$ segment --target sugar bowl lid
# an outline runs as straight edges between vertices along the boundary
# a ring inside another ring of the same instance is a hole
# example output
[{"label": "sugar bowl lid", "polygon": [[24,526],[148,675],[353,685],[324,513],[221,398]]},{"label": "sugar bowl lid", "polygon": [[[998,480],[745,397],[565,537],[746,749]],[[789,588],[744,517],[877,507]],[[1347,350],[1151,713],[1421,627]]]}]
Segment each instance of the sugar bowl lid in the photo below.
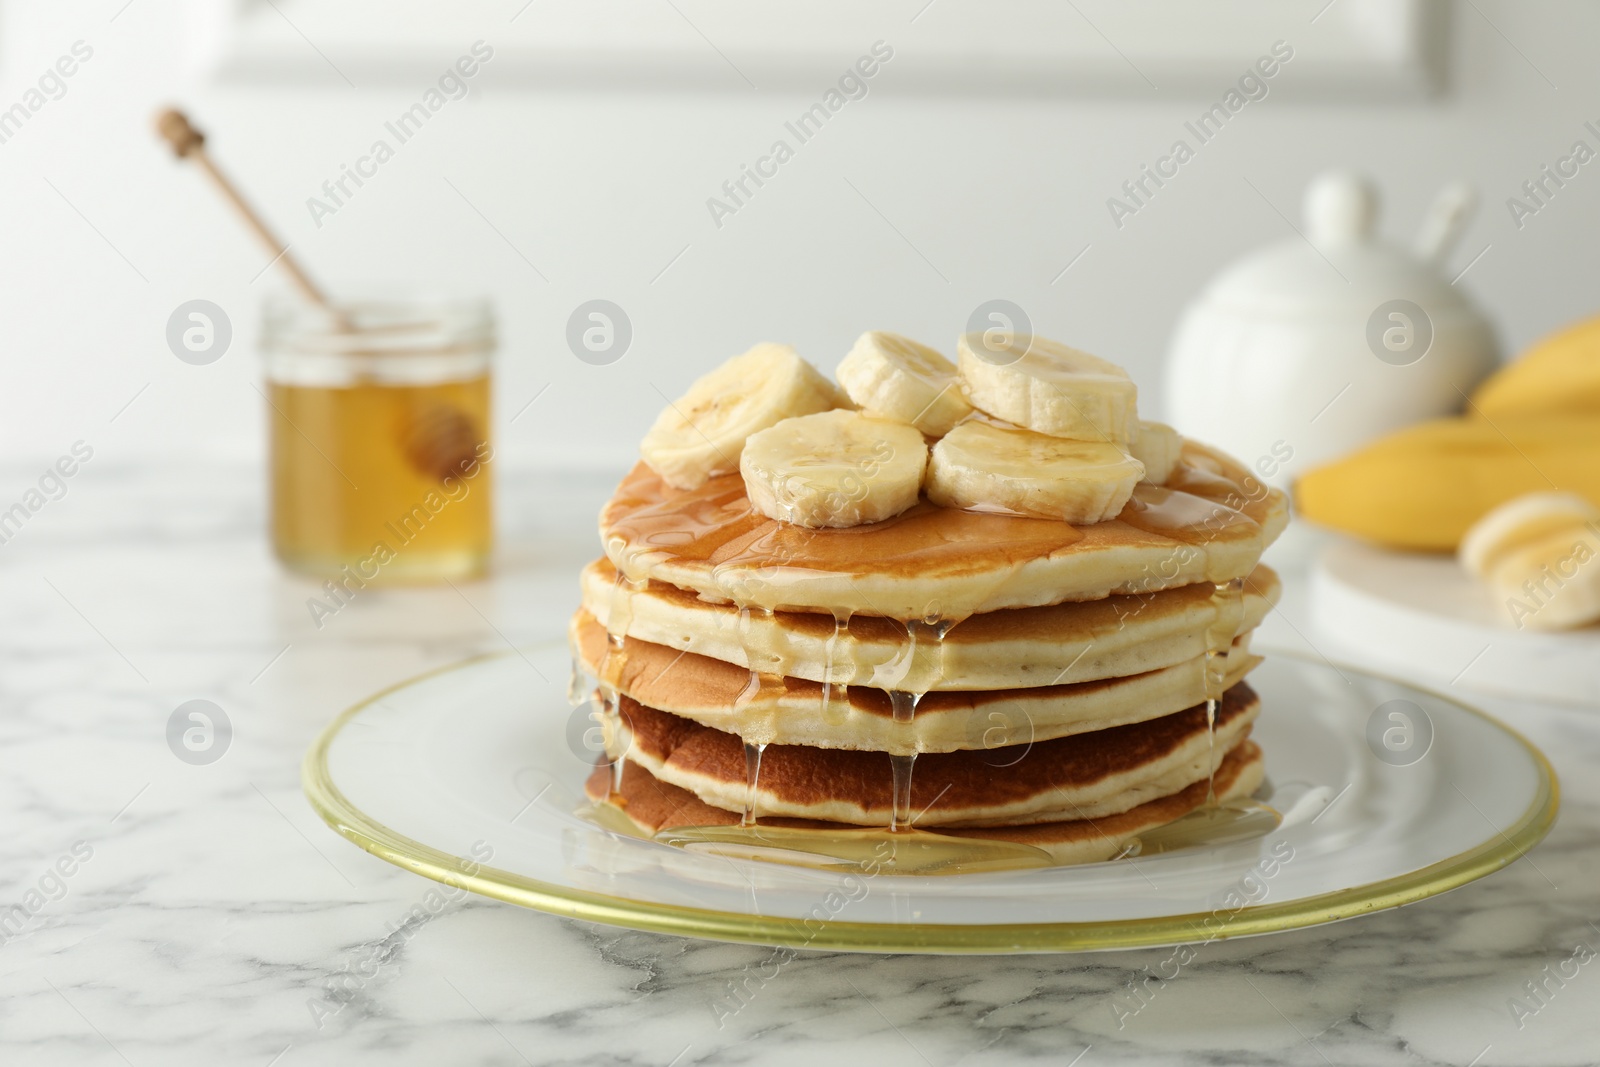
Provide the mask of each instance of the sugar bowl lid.
[{"label": "sugar bowl lid", "polygon": [[1201,293],[1195,304],[1238,316],[1365,312],[1380,302],[1400,298],[1416,301],[1436,316],[1460,313],[1478,317],[1466,297],[1440,273],[1440,262],[1449,255],[1476,203],[1471,189],[1458,183],[1442,189],[1430,210],[1414,250],[1384,240],[1376,232],[1379,196],[1368,178],[1348,172],[1338,171],[1321,174],[1308,186],[1303,203],[1304,222],[1294,237],[1249,253],[1223,270]]}]

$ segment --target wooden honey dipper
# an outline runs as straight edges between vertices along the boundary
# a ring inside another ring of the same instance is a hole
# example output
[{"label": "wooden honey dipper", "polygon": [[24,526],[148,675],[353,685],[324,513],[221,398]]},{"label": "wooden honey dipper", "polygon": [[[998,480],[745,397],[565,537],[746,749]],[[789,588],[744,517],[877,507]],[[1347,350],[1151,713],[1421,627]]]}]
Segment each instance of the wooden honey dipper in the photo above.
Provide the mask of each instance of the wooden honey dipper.
[{"label": "wooden honey dipper", "polygon": [[205,149],[205,137],[180,110],[168,109],[158,113],[155,122],[156,131],[167,141],[179,160],[192,160],[204,171],[263,244],[267,246],[303,295],[330,315],[343,331],[349,329],[350,325],[342,312],[335,308],[325,294],[309,277],[289,251],[288,246],[277,239],[260,216],[244,198],[236,187],[212,160]]},{"label": "wooden honey dipper", "polygon": [[[205,151],[205,137],[180,110],[167,108],[156,116],[155,128],[180,160],[191,160],[200,166],[257,237],[274,254],[274,262],[281,264],[303,296],[329,315],[339,333],[358,332],[344,310],[333,305],[267,225]],[[415,470],[439,481],[449,475],[460,476],[474,461],[482,435],[470,415],[451,404],[436,402],[410,412],[400,432],[401,450]]]}]

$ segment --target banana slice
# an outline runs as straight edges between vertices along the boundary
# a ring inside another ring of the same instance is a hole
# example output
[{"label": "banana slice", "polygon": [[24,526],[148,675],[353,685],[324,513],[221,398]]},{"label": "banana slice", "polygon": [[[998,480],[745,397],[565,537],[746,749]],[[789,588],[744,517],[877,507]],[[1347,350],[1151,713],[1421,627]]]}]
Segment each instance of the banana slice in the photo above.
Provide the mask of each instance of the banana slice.
[{"label": "banana slice", "polygon": [[1479,578],[1487,578],[1505,554],[1523,544],[1600,520],[1600,510],[1577,493],[1551,491],[1526,494],[1507,502],[1484,515],[1464,536],[1458,551],[1460,561],[1468,572]]},{"label": "banana slice", "polygon": [[1160,486],[1166,483],[1178,461],[1183,440],[1176,430],[1165,424],[1139,419],[1127,451],[1145,466],[1144,483]]},{"label": "banana slice", "polygon": [[848,410],[836,410],[787,419],[749,436],[739,465],[751,505],[763,514],[781,521],[814,528],[855,526],[891,518],[917,503],[929,452],[921,432],[908,424]]},{"label": "banana slice", "polygon": [[959,425],[935,444],[929,464],[926,491],[930,501],[946,507],[1005,512],[1089,525],[1118,516],[1146,469],[1114,444],[1070,440],[973,418]]},{"label": "banana slice", "polygon": [[1572,628],[1600,620],[1600,509],[1575,493],[1542,491],[1516,498],[1485,515],[1466,533],[1458,554],[1463,567],[1485,582],[1515,627],[1551,630]]},{"label": "banana slice", "polygon": [[681,398],[662,411],[640,445],[644,462],[670,485],[680,489],[696,489],[712,477],[740,470],[740,456],[749,437],[786,419],[832,409],[839,395],[835,386],[787,345],[765,343],[756,345],[697,380]]},{"label": "banana slice", "polygon": [[1558,630],[1583,626],[1600,620],[1600,538],[1592,528],[1580,527],[1573,531],[1551,534],[1508,551],[1486,580],[1495,598],[1502,604],[1511,623],[1519,629]]},{"label": "banana slice", "polygon": [[940,437],[973,411],[957,384],[956,366],[935,349],[897,334],[880,330],[863,333],[838,366],[835,376],[854,404],[864,411],[915,426],[927,436]]},{"label": "banana slice", "polygon": [[1136,423],[1136,387],[1122,367],[1046,338],[1008,334],[967,333],[958,339],[959,377],[969,402],[991,416],[1042,433],[1070,439],[1128,444]]}]

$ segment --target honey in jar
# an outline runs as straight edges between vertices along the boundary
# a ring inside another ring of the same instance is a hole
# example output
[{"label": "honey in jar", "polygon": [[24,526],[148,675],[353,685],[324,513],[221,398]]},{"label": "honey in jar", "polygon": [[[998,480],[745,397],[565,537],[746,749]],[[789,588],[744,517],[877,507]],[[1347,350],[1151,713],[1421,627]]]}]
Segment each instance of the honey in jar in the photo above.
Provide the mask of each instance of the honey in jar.
[{"label": "honey in jar", "polygon": [[489,434],[491,361],[494,339],[491,311],[482,303],[411,303],[374,301],[347,305],[330,312],[285,303],[269,305],[263,335],[269,404],[272,536],[275,552],[290,569],[316,577],[357,578],[362,582],[415,582],[470,577],[484,570],[492,544],[492,448]]}]

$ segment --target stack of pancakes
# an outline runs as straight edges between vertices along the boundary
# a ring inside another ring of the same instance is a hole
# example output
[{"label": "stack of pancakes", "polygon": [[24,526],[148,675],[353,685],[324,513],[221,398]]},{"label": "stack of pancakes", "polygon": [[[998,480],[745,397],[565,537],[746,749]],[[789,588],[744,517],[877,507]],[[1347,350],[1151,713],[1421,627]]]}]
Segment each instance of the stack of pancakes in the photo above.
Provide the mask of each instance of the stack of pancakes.
[{"label": "stack of pancakes", "polygon": [[1140,484],[1118,518],[1081,527],[1046,519],[940,508],[924,501],[894,519],[846,529],[814,530],[776,521],[751,508],[739,474],[720,475],[693,489],[674,489],[642,463],[625,478],[600,516],[606,556],[587,567],[570,633],[576,666],[592,678],[614,766],[598,766],[586,786],[591,801],[615,808],[646,835],[686,827],[784,827],[833,832],[864,827],[1027,844],[1061,863],[1092,862],[1124,854],[1135,837],[1215,801],[1247,796],[1262,783],[1261,751],[1248,739],[1259,701],[1243,678],[1260,660],[1249,652],[1250,633],[1278,598],[1278,580],[1258,559],[1287,521],[1286,501],[1233,460],[1196,442],[1185,442],[1176,470],[1163,486]]}]

